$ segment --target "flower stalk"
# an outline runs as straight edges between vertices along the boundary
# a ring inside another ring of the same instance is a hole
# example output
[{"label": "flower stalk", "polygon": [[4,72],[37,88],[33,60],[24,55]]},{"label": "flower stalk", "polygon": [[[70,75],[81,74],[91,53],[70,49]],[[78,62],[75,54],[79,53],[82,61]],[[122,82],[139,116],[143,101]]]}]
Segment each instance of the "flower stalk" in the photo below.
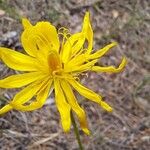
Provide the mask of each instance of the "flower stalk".
[{"label": "flower stalk", "polygon": [[79,131],[77,125],[75,121],[75,119],[72,112],[71,113],[71,119],[74,130],[74,132],[76,136],[77,141],[79,146],[79,150],[84,150],[80,137]]}]

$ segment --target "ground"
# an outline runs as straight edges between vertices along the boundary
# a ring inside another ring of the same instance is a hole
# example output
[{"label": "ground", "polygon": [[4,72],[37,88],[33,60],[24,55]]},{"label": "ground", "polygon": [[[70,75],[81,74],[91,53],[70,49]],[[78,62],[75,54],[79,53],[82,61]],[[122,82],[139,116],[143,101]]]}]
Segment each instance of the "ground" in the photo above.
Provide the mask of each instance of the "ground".
[{"label": "ground", "polygon": [[[150,48],[150,0],[144,0],[78,0],[21,0],[0,0],[0,46],[4,46],[10,48],[22,51],[22,47],[20,41],[20,35],[23,29],[21,23],[21,17],[27,17],[33,24],[38,21],[45,20],[49,21],[58,28],[62,26],[69,27],[71,34],[80,31],[83,17],[87,9],[91,15],[92,26],[94,31],[94,50],[100,48],[113,41],[118,41],[118,46],[114,48],[104,57],[99,61],[104,65],[118,65],[123,55],[127,56],[128,63],[124,71],[118,74],[111,74],[101,73],[97,74],[89,72],[87,75],[83,76],[82,83],[99,94],[103,95],[103,97],[114,109],[113,113],[108,113],[103,110],[98,105],[86,100],[79,96],[78,97],[82,106],[86,111],[88,117],[89,127],[92,133],[89,137],[80,132],[82,138],[82,142],[86,150],[147,150],[150,145],[150,98],[150,73]],[[64,133],[60,124],[60,118],[52,96],[48,100],[44,107],[33,112],[29,112],[25,113],[16,111],[12,111],[0,117],[0,149],[5,150],[13,149],[16,150],[52,150],[76,150],[78,147],[74,134],[73,129],[68,133]],[[8,90],[0,89],[0,105],[2,106],[8,102],[16,92],[16,90]],[[2,63],[0,63],[0,75],[1,79],[11,74],[18,73],[11,70]]]}]

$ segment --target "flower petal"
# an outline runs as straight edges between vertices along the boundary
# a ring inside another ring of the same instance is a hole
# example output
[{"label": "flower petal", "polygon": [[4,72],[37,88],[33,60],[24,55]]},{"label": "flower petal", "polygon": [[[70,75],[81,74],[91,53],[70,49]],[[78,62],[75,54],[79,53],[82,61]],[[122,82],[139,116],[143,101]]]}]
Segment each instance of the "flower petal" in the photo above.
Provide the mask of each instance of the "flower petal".
[{"label": "flower petal", "polygon": [[49,49],[52,49],[57,51],[58,53],[59,49],[59,45],[60,46],[58,37],[57,32],[55,27],[48,22],[38,22],[36,25],[30,28],[25,30],[22,34],[21,39],[23,46],[26,52],[30,55],[34,57],[36,57],[36,54],[39,49],[39,47],[42,47],[42,45],[40,45],[40,41],[38,39],[42,40],[43,41],[42,44],[45,43],[49,46]]},{"label": "flower petal", "polygon": [[30,72],[32,73],[28,73],[13,75],[8,77],[4,79],[0,80],[0,88],[19,88],[28,84],[30,84],[30,83],[35,81],[38,80],[42,79],[42,78],[46,76],[38,72]]},{"label": "flower petal", "polygon": [[127,63],[127,60],[124,56],[123,58],[119,66],[119,67],[110,66],[106,67],[97,66],[93,66],[91,70],[97,72],[102,72],[115,73],[121,72],[123,70]]},{"label": "flower petal", "polygon": [[38,81],[33,83],[26,87],[18,93],[17,93],[13,99],[10,103],[10,104],[13,108],[14,109],[18,110],[22,110],[22,107],[21,106],[33,98],[33,96],[35,96],[47,82],[47,79],[43,80],[45,81]]},{"label": "flower petal", "polygon": [[61,84],[63,91],[64,92],[68,102],[73,110],[77,115],[79,119],[80,123],[80,125],[82,129],[86,134],[90,134],[90,132],[89,132],[87,123],[85,111],[81,108],[77,102],[77,101],[70,86],[66,81],[62,80],[61,83]]},{"label": "flower petal", "polygon": [[0,109],[0,115],[4,114],[8,112],[14,108],[9,104],[8,104],[6,105]]},{"label": "flower petal", "polygon": [[48,22],[41,22],[37,23],[35,27],[38,29],[36,29],[39,35],[42,34],[47,40],[51,45],[53,50],[57,50],[55,51],[59,52],[59,49],[60,45],[58,36],[57,31],[55,27],[56,26],[54,26]]},{"label": "flower petal", "polygon": [[83,52],[84,48],[83,48],[85,40],[86,38],[88,42],[88,45],[86,53],[89,54],[91,53],[93,44],[93,32],[90,22],[90,16],[89,12],[86,12],[83,22],[83,24],[82,31],[79,33],[74,34],[69,38],[67,40],[65,44],[64,45],[62,55],[62,59],[63,63],[67,63],[70,59],[72,57],[79,52]]},{"label": "flower petal", "polygon": [[88,43],[87,53],[90,54],[92,50],[93,44],[93,32],[90,22],[90,13],[89,12],[85,12],[87,13],[85,14],[83,24],[82,31],[85,35],[86,39],[87,39]]},{"label": "flower petal", "polygon": [[85,39],[84,35],[81,31],[81,33],[77,33],[70,36],[67,40],[63,46],[62,53],[62,59],[63,63],[67,63],[73,55],[77,54],[76,53],[80,51],[83,46]]},{"label": "flower petal", "polygon": [[90,59],[96,59],[101,57],[106,53],[113,47],[117,45],[117,44],[118,43],[114,42],[110,44],[101,49],[90,55],[89,56]]},{"label": "flower petal", "polygon": [[28,29],[28,28],[32,27],[32,25],[28,19],[27,18],[23,18],[22,20],[22,24],[24,28],[24,29]]},{"label": "flower petal", "polygon": [[5,106],[0,109],[0,114],[6,113],[7,112],[11,110],[12,109],[18,109],[18,111],[20,107],[19,106],[24,103],[25,103],[31,99],[37,92],[41,87],[42,86],[42,82],[41,84],[38,80],[38,82],[35,82],[31,84],[25,88],[15,95],[14,99],[10,102],[11,103]]},{"label": "flower petal", "polygon": [[71,67],[71,65],[66,67],[65,70],[67,72],[77,72],[75,73],[80,72],[80,73],[83,72],[90,70],[91,70],[91,69],[97,61],[98,60],[94,60],[90,61],[82,65],[78,65],[76,66],[72,65]]},{"label": "flower petal", "polygon": [[38,93],[37,94],[36,100],[32,102],[28,105],[23,105],[21,104],[17,105],[17,108],[15,103],[14,102],[13,107],[15,104],[15,109],[23,111],[31,111],[41,108],[44,104],[47,99],[48,96],[51,88],[52,82],[52,80],[48,81],[50,82],[44,83],[47,85],[44,85],[44,88],[40,89]]},{"label": "flower petal", "polygon": [[16,70],[23,71],[34,71],[38,70],[37,66],[38,66],[36,59],[35,59],[31,57],[18,52],[17,51],[6,48],[0,47],[0,57],[5,64],[9,67]]},{"label": "flower petal", "polygon": [[102,101],[102,97],[91,90],[83,86],[78,82],[76,80],[72,79],[73,80],[68,80],[68,81],[75,89],[76,90],[83,96],[92,101],[96,102],[97,103],[106,110],[110,112],[111,110],[112,112],[112,109],[106,102]]},{"label": "flower petal", "polygon": [[67,64],[64,65],[64,67],[69,67],[70,65],[70,67],[74,66],[81,65],[88,61],[88,56],[90,55],[85,54],[81,54],[74,57],[74,58],[70,60]]},{"label": "flower petal", "polygon": [[71,108],[70,106],[66,101],[66,99],[63,92],[58,79],[57,78],[54,82],[55,95],[55,99],[57,107],[59,111],[61,118],[61,120],[62,126],[65,132],[68,132],[70,129],[71,123],[70,112]]}]

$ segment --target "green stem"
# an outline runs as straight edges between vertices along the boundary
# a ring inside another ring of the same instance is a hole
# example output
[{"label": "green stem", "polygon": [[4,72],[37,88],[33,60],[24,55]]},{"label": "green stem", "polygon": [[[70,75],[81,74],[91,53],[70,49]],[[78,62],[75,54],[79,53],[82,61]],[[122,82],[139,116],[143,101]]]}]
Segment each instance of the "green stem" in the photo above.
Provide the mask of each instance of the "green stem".
[{"label": "green stem", "polygon": [[75,133],[77,141],[78,141],[79,149],[80,150],[84,150],[83,146],[81,142],[79,131],[77,126],[72,112],[71,113],[71,118],[74,129],[74,133]]}]

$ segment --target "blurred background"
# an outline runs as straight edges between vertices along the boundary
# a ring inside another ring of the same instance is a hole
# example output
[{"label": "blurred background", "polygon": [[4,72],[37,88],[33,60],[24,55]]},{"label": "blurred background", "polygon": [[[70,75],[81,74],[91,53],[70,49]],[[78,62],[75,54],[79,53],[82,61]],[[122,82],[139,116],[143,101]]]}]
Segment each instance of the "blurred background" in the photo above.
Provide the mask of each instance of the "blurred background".
[{"label": "blurred background", "polygon": [[[99,94],[103,95],[103,97],[114,109],[113,113],[108,113],[106,112],[96,104],[84,99],[78,95],[77,96],[81,105],[86,111],[88,117],[89,127],[92,133],[90,137],[85,135],[80,131],[82,142],[86,150],[148,150],[150,146],[150,73],[150,6],[150,0],[0,0],[0,46],[3,46],[17,50],[22,52],[22,48],[20,40],[20,36],[23,29],[21,23],[21,18],[26,17],[34,24],[38,21],[44,20],[49,21],[58,28],[62,26],[69,28],[71,33],[79,32],[81,30],[83,17],[86,11],[90,11],[91,17],[91,21],[94,32],[94,51],[114,41],[119,42],[118,46],[113,49],[98,62],[102,65],[118,65],[120,62],[123,55],[127,56],[128,63],[124,71],[118,74],[111,74],[101,73],[97,74],[89,72],[82,80],[82,83]],[[12,111],[0,117],[0,149],[5,150],[35,150],[78,150],[78,145],[75,139],[73,129],[67,134],[64,133],[60,124],[60,118],[52,96],[47,101],[43,108],[32,112],[23,113],[18,111]],[[0,89],[0,108],[8,102],[18,90],[10,90]],[[8,68],[0,61],[0,75],[1,79],[16,72]]]}]

